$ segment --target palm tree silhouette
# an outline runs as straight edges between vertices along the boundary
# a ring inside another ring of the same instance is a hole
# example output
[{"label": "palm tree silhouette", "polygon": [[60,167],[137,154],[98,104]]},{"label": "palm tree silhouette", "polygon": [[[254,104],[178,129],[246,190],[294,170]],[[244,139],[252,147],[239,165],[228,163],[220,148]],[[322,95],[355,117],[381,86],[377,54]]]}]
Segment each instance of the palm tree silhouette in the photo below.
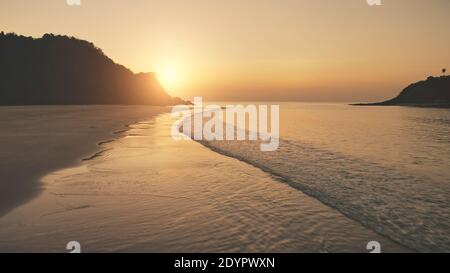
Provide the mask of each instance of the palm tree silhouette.
[{"label": "palm tree silhouette", "polygon": [[446,73],[446,68],[444,68],[442,69],[443,75],[444,77]]}]

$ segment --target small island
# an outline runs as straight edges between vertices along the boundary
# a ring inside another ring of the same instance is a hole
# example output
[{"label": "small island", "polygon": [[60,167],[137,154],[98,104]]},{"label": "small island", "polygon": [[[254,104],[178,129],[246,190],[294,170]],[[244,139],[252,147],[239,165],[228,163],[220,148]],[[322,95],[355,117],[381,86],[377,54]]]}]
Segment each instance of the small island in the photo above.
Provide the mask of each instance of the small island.
[{"label": "small island", "polygon": [[161,85],[154,73],[140,73],[136,74],[127,68],[115,62],[104,54],[103,51],[90,42],[71,37],[51,34],[46,34],[37,39],[14,34],[1,32],[0,37],[0,105],[151,105],[167,105],[186,104],[182,99],[171,97]]},{"label": "small island", "polygon": [[367,103],[351,104],[358,106],[414,106],[427,107],[450,108],[450,76],[445,76],[446,69],[443,69],[444,76],[436,77],[430,76],[425,80],[410,85],[403,90],[397,97],[383,102],[373,103]]}]

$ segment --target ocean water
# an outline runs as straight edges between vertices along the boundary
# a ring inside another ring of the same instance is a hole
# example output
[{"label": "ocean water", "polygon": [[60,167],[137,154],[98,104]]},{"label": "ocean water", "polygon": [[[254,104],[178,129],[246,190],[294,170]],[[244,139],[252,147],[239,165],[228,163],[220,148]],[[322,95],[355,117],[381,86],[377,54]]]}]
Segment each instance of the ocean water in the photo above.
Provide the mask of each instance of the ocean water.
[{"label": "ocean water", "polygon": [[42,191],[40,195],[0,218],[0,251],[65,252],[66,242],[79,241],[84,252],[210,252],[368,252],[366,246],[369,241],[379,241],[382,252],[427,251],[450,251],[450,191],[449,150],[450,110],[400,107],[355,107],[339,104],[282,103],[280,107],[280,148],[274,152],[260,153],[259,143],[247,141],[214,141],[210,142],[176,141],[170,135],[174,120],[168,113],[133,124],[117,140],[100,143],[102,151],[73,167],[52,172],[42,178]]},{"label": "ocean water", "polygon": [[280,113],[280,145],[278,151],[261,154],[258,143],[247,141],[215,141],[202,143],[217,152],[237,158],[278,177],[289,184],[369,228],[394,240],[416,251],[450,251],[450,110],[412,107],[357,107],[339,104],[282,103]]}]

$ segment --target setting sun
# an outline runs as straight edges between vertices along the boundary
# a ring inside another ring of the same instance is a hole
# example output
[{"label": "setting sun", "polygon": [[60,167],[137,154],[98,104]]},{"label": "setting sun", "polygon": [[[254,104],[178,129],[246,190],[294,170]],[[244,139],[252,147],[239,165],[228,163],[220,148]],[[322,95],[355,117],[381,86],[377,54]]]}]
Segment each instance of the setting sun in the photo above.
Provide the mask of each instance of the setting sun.
[{"label": "setting sun", "polygon": [[166,89],[170,90],[175,88],[179,82],[179,74],[176,68],[172,66],[166,66],[168,67],[164,67],[161,71],[157,73],[158,77],[158,78],[161,83]]}]

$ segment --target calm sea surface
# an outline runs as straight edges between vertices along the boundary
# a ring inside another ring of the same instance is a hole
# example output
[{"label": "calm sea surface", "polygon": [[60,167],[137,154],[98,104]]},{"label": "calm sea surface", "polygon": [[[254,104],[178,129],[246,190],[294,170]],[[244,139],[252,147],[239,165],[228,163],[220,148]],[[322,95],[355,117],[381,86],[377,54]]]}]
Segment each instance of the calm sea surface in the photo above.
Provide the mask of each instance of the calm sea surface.
[{"label": "calm sea surface", "polygon": [[339,104],[283,103],[280,112],[280,147],[275,153],[261,153],[257,144],[250,142],[210,142],[204,144],[220,152],[240,159],[284,179],[288,183],[368,227],[413,249],[421,251],[450,251],[450,110],[407,107],[356,107]]}]

